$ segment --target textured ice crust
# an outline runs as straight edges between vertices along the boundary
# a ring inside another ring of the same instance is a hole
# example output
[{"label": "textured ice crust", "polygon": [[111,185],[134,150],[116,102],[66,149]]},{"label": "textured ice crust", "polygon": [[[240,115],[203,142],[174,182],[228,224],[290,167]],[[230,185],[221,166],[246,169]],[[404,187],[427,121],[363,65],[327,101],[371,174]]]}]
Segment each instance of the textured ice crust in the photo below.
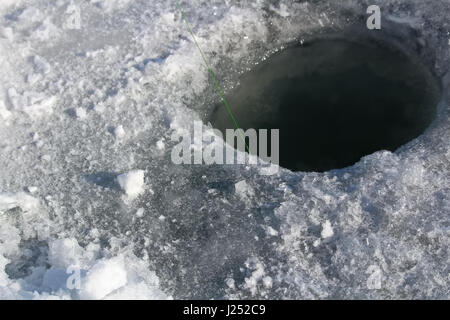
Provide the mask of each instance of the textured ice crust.
[{"label": "textured ice crust", "polygon": [[[450,113],[448,95],[443,99],[435,122],[423,135],[394,153],[379,151],[349,168],[323,173],[293,173],[283,169],[267,176],[267,166],[182,166],[171,164],[172,133],[189,131],[194,120],[202,119],[217,98],[199,54],[189,36],[173,1],[88,0],[30,1],[0,1],[0,221],[0,298],[14,299],[213,298],[429,298],[449,298],[450,172]],[[195,1],[183,2],[184,10],[224,90],[230,89],[246,69],[292,41],[355,23],[365,28],[364,13],[370,1]],[[450,27],[448,23],[449,1],[387,0],[379,2],[386,23],[396,23],[408,29],[418,53],[432,47],[431,65],[447,92],[450,85]],[[80,287],[73,289],[71,277],[79,272]],[[143,184],[142,171],[148,179]]]}]

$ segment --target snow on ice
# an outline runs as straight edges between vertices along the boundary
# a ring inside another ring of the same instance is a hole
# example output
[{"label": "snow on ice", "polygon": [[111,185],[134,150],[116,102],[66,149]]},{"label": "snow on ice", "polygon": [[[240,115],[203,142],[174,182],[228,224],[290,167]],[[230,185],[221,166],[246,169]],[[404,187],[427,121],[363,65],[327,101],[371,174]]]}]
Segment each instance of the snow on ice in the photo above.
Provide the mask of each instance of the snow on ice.
[{"label": "snow on ice", "polygon": [[[193,122],[201,119],[218,100],[207,70],[176,9],[175,1],[82,0],[37,1],[1,0],[0,5],[0,209],[0,299],[163,299],[178,298],[216,299],[239,298],[309,299],[320,298],[448,298],[449,283],[450,147],[449,95],[444,95],[434,123],[424,134],[393,153],[380,150],[350,167],[318,174],[271,169],[263,166],[204,166],[174,165],[170,160],[172,132],[189,132]],[[300,40],[332,28],[338,30],[357,20],[367,9],[368,1],[218,1],[213,8],[208,0],[183,1],[182,6],[224,91],[232,89],[243,72],[294,40]],[[444,78],[443,91],[448,94],[450,60],[448,14],[450,7],[448,0],[378,0],[390,21],[435,54],[429,57],[436,75]],[[144,176],[151,177],[151,190],[146,186]]]}]

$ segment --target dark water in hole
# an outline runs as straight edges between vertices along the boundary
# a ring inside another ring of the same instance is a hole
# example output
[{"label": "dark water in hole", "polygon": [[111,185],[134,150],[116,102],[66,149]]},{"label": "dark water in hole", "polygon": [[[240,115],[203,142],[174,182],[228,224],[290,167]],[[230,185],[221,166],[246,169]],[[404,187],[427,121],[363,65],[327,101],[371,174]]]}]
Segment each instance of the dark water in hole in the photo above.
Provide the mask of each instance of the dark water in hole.
[{"label": "dark water in hole", "polygon": [[[437,81],[427,69],[405,54],[374,42],[360,43],[342,40],[318,40],[305,45],[289,48],[271,57],[243,76],[238,87],[227,95],[227,101],[241,129],[280,129],[280,166],[296,171],[325,171],[349,166],[358,162],[360,158],[380,150],[394,150],[420,135],[432,121],[436,112],[438,89]],[[233,123],[222,102],[216,108],[210,119],[213,126],[224,132],[226,128],[234,129]]]}]

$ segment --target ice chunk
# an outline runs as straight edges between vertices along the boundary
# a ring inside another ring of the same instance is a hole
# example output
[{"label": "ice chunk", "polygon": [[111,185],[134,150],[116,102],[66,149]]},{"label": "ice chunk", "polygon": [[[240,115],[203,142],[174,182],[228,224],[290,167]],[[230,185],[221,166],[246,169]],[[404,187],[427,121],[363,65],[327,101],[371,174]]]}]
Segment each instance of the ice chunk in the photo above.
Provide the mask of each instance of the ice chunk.
[{"label": "ice chunk", "polygon": [[225,282],[228,287],[232,289],[235,289],[235,280],[232,278],[227,278]]},{"label": "ice chunk", "polygon": [[367,270],[366,273],[370,276],[368,276],[366,284],[367,284],[367,288],[371,290],[377,290],[381,289],[382,281],[382,270],[376,265],[370,265]]},{"label": "ice chunk", "polygon": [[0,9],[3,9],[13,5],[17,3],[17,0],[3,0],[1,1],[0,2]]},{"label": "ice chunk", "polygon": [[11,209],[16,207],[20,207],[24,212],[29,212],[37,209],[39,205],[39,200],[23,192],[17,193],[0,193],[0,213]]},{"label": "ice chunk", "polygon": [[333,229],[329,220],[326,220],[322,225],[321,237],[324,239],[332,237],[334,234],[334,233]]},{"label": "ice chunk", "polygon": [[35,71],[40,73],[47,74],[51,71],[51,68],[49,63],[43,58],[39,56],[34,56],[33,58],[33,62],[35,69]]},{"label": "ice chunk", "polygon": [[254,191],[252,187],[244,180],[240,181],[235,184],[235,191],[238,196],[242,199],[245,200],[253,196],[254,196]]},{"label": "ice chunk", "polygon": [[136,215],[136,216],[140,218],[144,216],[145,211],[144,208],[139,208],[138,210],[137,208]]},{"label": "ice chunk", "polygon": [[125,137],[126,133],[122,125],[117,125],[119,126],[115,127],[113,133],[114,131],[114,137],[115,135],[116,139],[121,139]]},{"label": "ice chunk", "polygon": [[264,229],[266,229],[266,233],[270,236],[278,236],[278,231],[277,231],[273,228],[270,226],[268,226]]},{"label": "ice chunk", "polygon": [[0,35],[1,37],[9,40],[10,41],[12,41],[14,38],[14,33],[12,28],[8,27],[2,28],[0,26]]},{"label": "ice chunk", "polygon": [[2,102],[4,101],[0,101],[0,117],[4,119],[5,120],[9,118],[12,114],[6,107],[4,103]]},{"label": "ice chunk", "polygon": [[29,192],[31,194],[36,193],[39,189],[37,187],[33,186],[29,186],[26,188],[27,192]]},{"label": "ice chunk", "polygon": [[75,239],[66,239],[53,240],[49,245],[49,261],[54,267],[61,268],[66,268],[72,265],[82,265],[83,254],[83,250]]},{"label": "ice chunk", "polygon": [[273,284],[273,281],[271,277],[267,276],[263,278],[263,283],[266,288],[271,288]]},{"label": "ice chunk", "polygon": [[25,23],[30,23],[39,21],[42,17],[42,13],[39,9],[32,7],[28,7],[24,10],[23,10],[19,17],[19,19]]},{"label": "ice chunk", "polygon": [[[2,288],[1,287],[5,288],[9,282],[9,280],[8,276],[4,271],[5,266],[9,263],[9,260],[5,258],[1,253],[0,255],[0,288]],[[0,298],[1,296],[1,292],[2,294],[1,289],[0,289]]]},{"label": "ice chunk", "polygon": [[131,0],[93,0],[92,2],[99,5],[105,12],[109,12],[120,9],[124,8],[125,6],[129,4]]},{"label": "ice chunk", "polygon": [[88,272],[86,278],[84,278],[80,295],[81,299],[102,299],[115,290],[124,286],[127,282],[127,274],[125,269],[124,258],[121,256],[109,259],[99,260]]},{"label": "ice chunk", "polygon": [[143,281],[128,281],[129,283],[125,286],[117,290],[106,297],[106,300],[163,300],[171,300],[173,297],[168,296],[162,291],[158,287],[159,283],[158,279],[155,274],[150,284]]},{"label": "ice chunk", "polygon": [[163,150],[165,149],[165,145],[163,140],[161,139],[162,140],[158,140],[156,144],[156,146],[158,150]]},{"label": "ice chunk", "polygon": [[[251,258],[247,260],[246,264],[247,268],[249,268],[253,269],[252,273],[250,277],[245,278],[245,287],[250,290],[250,291],[253,297],[257,293],[258,289],[258,284],[260,281],[264,281],[263,278],[265,275],[264,265],[257,259],[255,258]],[[267,278],[265,282],[267,285],[271,284]]]},{"label": "ice chunk", "polygon": [[49,18],[48,18],[43,21],[35,31],[35,37],[40,40],[43,41],[50,40],[50,38],[59,35],[59,28],[53,24]]},{"label": "ice chunk", "polygon": [[85,119],[87,115],[86,110],[84,108],[80,107],[74,109],[75,115],[78,119]]},{"label": "ice chunk", "polygon": [[133,198],[141,194],[144,190],[144,170],[133,170],[122,174],[117,177],[117,181],[122,189],[129,197]]}]

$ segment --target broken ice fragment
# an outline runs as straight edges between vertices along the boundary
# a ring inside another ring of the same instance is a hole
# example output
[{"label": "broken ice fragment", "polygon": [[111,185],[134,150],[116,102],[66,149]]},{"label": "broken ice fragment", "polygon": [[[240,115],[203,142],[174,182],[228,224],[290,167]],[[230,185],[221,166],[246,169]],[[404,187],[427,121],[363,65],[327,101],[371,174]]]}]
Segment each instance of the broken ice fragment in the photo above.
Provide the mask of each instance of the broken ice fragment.
[{"label": "broken ice fragment", "polygon": [[129,197],[133,198],[137,196],[144,191],[144,170],[133,170],[126,173],[121,174],[116,178],[119,184],[122,189]]},{"label": "broken ice fragment", "polygon": [[322,225],[321,237],[324,239],[332,237],[334,234],[334,233],[333,229],[329,220],[326,220]]},{"label": "broken ice fragment", "polygon": [[43,58],[39,56],[34,56],[33,59],[33,64],[36,72],[44,74],[48,74],[51,70],[50,64]]},{"label": "broken ice fragment", "polygon": [[116,139],[122,139],[125,135],[126,133],[122,125],[118,125],[120,126],[115,127],[113,133],[114,131],[114,137],[115,135]]},{"label": "broken ice fragment", "polygon": [[82,119],[86,118],[87,115],[85,109],[84,109],[80,107],[74,110],[75,112],[75,114],[78,119]]},{"label": "broken ice fragment", "polygon": [[31,194],[36,193],[38,190],[38,188],[34,186],[29,186],[26,188],[27,192],[29,192]]},{"label": "broken ice fragment", "polygon": [[157,140],[156,146],[158,150],[163,150],[165,149],[165,145],[162,139],[158,141]]},{"label": "broken ice fragment", "polygon": [[137,208],[136,215],[136,216],[140,218],[141,217],[143,217],[145,212],[144,208],[139,208],[138,210]]},{"label": "broken ice fragment", "polygon": [[237,195],[243,199],[245,199],[254,195],[254,191],[252,187],[248,185],[246,181],[244,180],[240,181],[235,184],[235,191]]}]

